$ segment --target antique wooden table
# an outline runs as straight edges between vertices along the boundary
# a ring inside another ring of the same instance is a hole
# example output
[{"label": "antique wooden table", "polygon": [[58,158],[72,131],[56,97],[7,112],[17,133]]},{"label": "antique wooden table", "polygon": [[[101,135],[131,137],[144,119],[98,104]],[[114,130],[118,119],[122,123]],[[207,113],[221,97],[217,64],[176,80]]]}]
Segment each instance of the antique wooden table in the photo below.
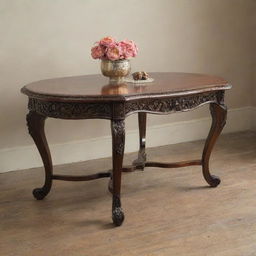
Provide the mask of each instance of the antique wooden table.
[{"label": "antique wooden table", "polygon": [[[120,226],[125,218],[121,205],[120,195],[121,185],[121,171],[132,171],[149,166],[172,168],[196,165],[201,165],[205,180],[212,187],[217,187],[221,179],[209,173],[209,159],[213,147],[226,122],[227,109],[224,103],[224,92],[232,87],[222,78],[207,75],[183,73],[153,73],[149,75],[155,79],[153,83],[145,85],[124,84],[118,85],[107,85],[107,79],[100,75],[92,75],[52,79],[35,82],[24,86],[21,91],[29,97],[27,120],[28,129],[41,155],[45,170],[45,182],[43,187],[34,189],[33,194],[36,199],[41,200],[49,193],[52,185],[52,180],[84,181],[106,177],[110,177],[109,184],[109,189],[112,193],[112,218],[115,225]],[[65,119],[111,119],[113,168],[111,171],[84,176],[58,175],[53,173],[53,167],[51,157],[44,130],[45,121],[46,117]],[[205,104],[210,104],[210,110],[212,117],[212,125],[204,147],[201,159],[172,163],[146,162],[145,144],[146,128],[146,113],[157,114],[166,114],[191,110]],[[140,146],[138,156],[131,167],[122,167],[125,141],[125,117],[138,112]]]}]

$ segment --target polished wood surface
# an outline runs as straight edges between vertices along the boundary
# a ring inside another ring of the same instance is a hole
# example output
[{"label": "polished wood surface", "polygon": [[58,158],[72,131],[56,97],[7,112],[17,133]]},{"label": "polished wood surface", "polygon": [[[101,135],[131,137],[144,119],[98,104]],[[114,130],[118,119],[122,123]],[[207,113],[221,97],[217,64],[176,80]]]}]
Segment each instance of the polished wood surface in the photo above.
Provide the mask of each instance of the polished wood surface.
[{"label": "polished wood surface", "polygon": [[159,95],[157,96],[166,95],[180,95],[188,93],[204,92],[216,90],[223,90],[231,88],[227,81],[221,78],[214,76],[200,74],[184,73],[166,73],[150,73],[150,76],[156,80],[149,84],[136,85],[129,83],[118,85],[109,85],[107,79],[101,75],[91,75],[50,79],[40,81],[29,84],[22,88],[22,92],[31,97],[42,98],[45,100],[58,99],[64,101],[82,101],[92,99],[95,101],[110,100],[125,100],[136,97],[150,96]]},{"label": "polished wood surface", "polygon": [[209,185],[213,187],[217,187],[218,186],[220,182],[220,178],[216,176],[210,174],[209,167],[209,162],[211,153],[216,142],[220,134],[226,123],[227,115],[227,108],[225,105],[211,104],[210,105],[210,110],[212,117],[212,124],[210,129],[209,134],[206,140],[202,156],[202,164],[203,174],[205,179]]},{"label": "polished wood surface", "polygon": [[[122,172],[130,172],[147,167],[159,167],[168,168],[185,167],[195,165],[201,165],[205,180],[212,188],[220,185],[220,179],[210,173],[209,166],[210,157],[213,147],[225,124],[227,111],[224,102],[225,90],[232,88],[224,79],[207,75],[179,73],[151,73],[156,82],[149,85],[133,85],[129,84],[113,85],[104,85],[103,77],[98,75],[53,79],[36,82],[22,88],[22,92],[29,96],[27,122],[29,131],[40,153],[45,169],[45,182],[43,186],[33,190],[33,194],[36,199],[41,200],[49,193],[52,186],[52,180],[79,181],[86,181],[104,178],[109,178],[108,188],[112,195],[112,220],[117,227],[123,223],[124,215],[121,205],[121,180]],[[53,174],[53,170],[51,157],[44,131],[44,122],[47,117],[66,119],[89,119],[98,118],[111,120],[112,146],[112,167],[110,171],[81,176]],[[212,119],[212,124],[201,159],[189,160],[178,162],[162,162],[147,161],[146,154],[146,125],[147,113],[160,114],[166,114],[191,110],[206,104],[210,104]],[[138,157],[130,167],[123,166],[123,160],[125,144],[125,118],[132,113],[138,113],[139,133],[139,148]]]},{"label": "polished wood surface", "polygon": [[44,128],[45,124],[45,119],[47,118],[34,112],[30,111],[27,115],[27,124],[29,132],[35,143],[41,156],[44,165],[45,171],[45,180],[44,185],[40,188],[34,188],[33,193],[34,197],[38,200],[42,200],[50,191],[52,186],[52,178],[53,168],[51,156],[50,151],[45,134]]},{"label": "polished wood surface", "polygon": [[[111,194],[107,190],[108,179],[101,179],[89,182],[76,183],[56,181],[54,185],[54,193],[50,193],[44,201],[31,200],[30,190],[35,184],[40,185],[44,176],[44,168],[36,168],[0,174],[0,238],[0,256],[117,256],[254,256],[256,241],[256,209],[255,205],[256,189],[256,133],[249,132],[222,135],[219,139],[212,155],[212,166],[217,174],[222,177],[222,183],[216,190],[207,186],[197,166],[180,169],[145,168],[144,172],[140,171],[122,175],[122,207],[126,214],[126,219],[121,228],[115,229],[110,221]],[[157,162],[179,162],[186,158],[193,159],[200,157],[200,153],[204,145],[204,140],[146,149],[148,158]],[[71,170],[73,175],[82,175],[100,172],[106,168],[111,168],[112,158],[105,158],[89,161],[69,164],[55,167],[56,171],[66,175],[70,174]],[[128,164],[136,157],[137,153],[125,154],[124,164]]]}]

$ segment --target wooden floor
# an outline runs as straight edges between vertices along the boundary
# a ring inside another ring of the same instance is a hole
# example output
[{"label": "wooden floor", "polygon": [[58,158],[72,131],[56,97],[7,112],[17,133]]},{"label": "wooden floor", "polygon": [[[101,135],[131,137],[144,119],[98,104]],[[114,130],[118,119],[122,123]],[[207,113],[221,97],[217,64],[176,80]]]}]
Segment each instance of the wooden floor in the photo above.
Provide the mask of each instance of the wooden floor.
[{"label": "wooden floor", "polygon": [[[221,136],[212,155],[211,168],[213,173],[221,177],[222,182],[218,188],[208,188],[201,174],[200,166],[175,169],[148,168],[143,172],[139,171],[123,175],[122,203],[126,218],[121,227],[114,228],[111,222],[111,197],[107,190],[108,179],[76,183],[60,181],[55,181],[51,192],[44,201],[37,201],[32,198],[31,189],[42,184],[43,172],[42,168],[0,174],[0,256],[103,256],[124,256],[156,256],[169,255],[188,256],[225,256],[256,256],[256,133],[246,132]],[[199,157],[204,141],[193,142],[148,149],[148,158],[157,161],[177,161],[187,159],[193,159]],[[71,173],[90,173],[111,168],[111,159],[101,159],[96,161],[90,161],[62,166],[57,166],[54,172]],[[126,158],[126,162],[130,161],[136,156],[130,153]]]}]

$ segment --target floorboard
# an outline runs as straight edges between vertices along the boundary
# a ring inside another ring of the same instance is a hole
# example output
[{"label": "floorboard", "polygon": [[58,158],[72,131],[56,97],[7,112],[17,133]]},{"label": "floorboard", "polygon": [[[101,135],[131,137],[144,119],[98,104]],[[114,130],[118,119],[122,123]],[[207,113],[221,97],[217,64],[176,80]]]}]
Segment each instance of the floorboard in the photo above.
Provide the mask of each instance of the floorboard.
[{"label": "floorboard", "polygon": [[[250,132],[243,132],[221,136],[214,150],[211,160],[211,172],[221,177],[222,182],[218,188],[209,188],[203,178],[200,166],[194,166],[176,169],[147,168],[143,171],[123,174],[122,185],[122,203],[126,218],[121,227],[114,228],[111,222],[111,197],[107,189],[108,179],[104,179],[86,182],[75,182],[55,181],[52,190],[44,201],[35,201],[31,193],[32,189],[41,185],[43,180],[43,168],[38,168],[0,174],[0,255],[7,256],[60,256],[111,256],[115,255],[122,256],[168,256],[172,255],[187,256],[256,256],[256,133]],[[176,161],[200,158],[204,141],[192,142],[147,149],[148,159],[154,161]],[[111,159],[99,159],[99,160],[56,166],[54,172],[66,174],[89,174],[111,168]],[[129,163],[135,158],[135,154],[127,154],[124,162]]]}]

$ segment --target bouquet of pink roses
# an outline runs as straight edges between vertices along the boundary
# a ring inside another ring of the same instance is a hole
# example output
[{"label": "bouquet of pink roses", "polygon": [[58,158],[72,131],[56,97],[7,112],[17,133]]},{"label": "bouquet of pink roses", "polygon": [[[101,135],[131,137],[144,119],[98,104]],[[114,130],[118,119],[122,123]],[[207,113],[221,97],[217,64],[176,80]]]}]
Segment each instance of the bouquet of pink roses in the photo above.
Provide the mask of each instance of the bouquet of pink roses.
[{"label": "bouquet of pink roses", "polygon": [[136,45],[133,41],[129,40],[124,40],[119,42],[114,39],[115,38],[109,37],[105,37],[98,42],[97,41],[95,46],[91,48],[91,54],[92,58],[96,59],[109,60],[113,61],[118,60],[126,59],[137,56],[138,50],[138,49]]}]

